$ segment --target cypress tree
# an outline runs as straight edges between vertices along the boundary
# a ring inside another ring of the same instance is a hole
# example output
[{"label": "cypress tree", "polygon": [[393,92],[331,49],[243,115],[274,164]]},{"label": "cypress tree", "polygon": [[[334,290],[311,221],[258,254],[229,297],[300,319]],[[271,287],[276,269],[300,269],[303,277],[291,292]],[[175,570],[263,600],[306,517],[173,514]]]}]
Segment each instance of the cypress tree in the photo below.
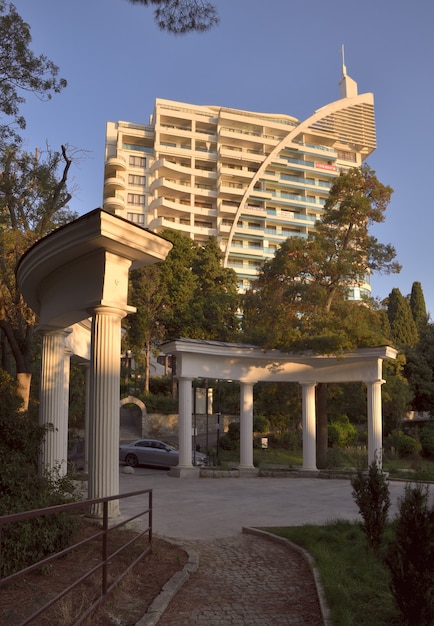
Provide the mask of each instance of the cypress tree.
[{"label": "cypress tree", "polygon": [[425,301],[423,292],[422,287],[420,282],[413,282],[412,288],[410,296],[410,306],[413,317],[419,332],[426,326],[428,319]]},{"label": "cypress tree", "polygon": [[416,346],[418,340],[418,331],[415,323],[410,305],[407,300],[402,294],[398,288],[394,288],[389,295],[387,311],[389,319],[392,338],[400,348]]}]

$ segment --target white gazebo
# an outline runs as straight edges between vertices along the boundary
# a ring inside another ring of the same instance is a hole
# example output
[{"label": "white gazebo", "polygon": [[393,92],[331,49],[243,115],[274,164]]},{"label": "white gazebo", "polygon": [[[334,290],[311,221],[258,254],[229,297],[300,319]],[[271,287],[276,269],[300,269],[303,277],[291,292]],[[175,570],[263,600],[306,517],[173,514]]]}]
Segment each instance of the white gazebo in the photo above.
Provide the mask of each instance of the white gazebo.
[{"label": "white gazebo", "polygon": [[[47,235],[31,247],[21,259],[17,269],[18,286],[29,306],[38,314],[42,339],[40,423],[46,427],[46,436],[41,452],[41,467],[66,473],[70,357],[75,356],[87,365],[87,399],[88,494],[91,499],[119,494],[119,438],[121,319],[135,309],[128,305],[128,273],[131,268],[148,265],[165,259],[172,246],[167,240],[123,219],[97,209]],[[298,382],[302,388],[303,469],[309,472],[316,471],[316,449],[315,384],[323,382],[363,381],[367,386],[368,440],[369,462],[381,460],[382,437],[381,393],[383,360],[396,358],[397,351],[388,346],[362,349],[338,357],[289,354],[248,345],[179,339],[165,344],[162,352],[176,356],[179,390],[179,465],[170,472],[175,477],[197,477],[200,470],[192,465],[192,380],[199,378],[239,381],[241,389],[240,404],[241,428],[240,473],[253,474],[253,385],[259,381]],[[113,518],[119,514],[118,501],[112,501],[108,514]],[[93,513],[100,517],[101,511],[96,509]]]},{"label": "white gazebo", "polygon": [[[121,318],[136,310],[127,303],[129,269],[151,264],[165,259],[172,246],[170,242],[126,220],[97,209],[53,232],[33,245],[21,259],[17,269],[18,286],[28,305],[39,315],[39,330],[42,335],[41,388],[40,393],[40,424],[46,426],[46,434],[41,453],[41,467],[50,470],[57,468],[62,473],[66,472],[68,415],[69,371],[70,356],[74,355],[89,363],[88,382],[88,495],[91,499],[119,494],[119,410],[121,331]],[[117,501],[112,501],[109,513],[112,518],[119,513]]]},{"label": "white gazebo", "polygon": [[171,474],[178,477],[187,477],[199,475],[199,469],[192,466],[192,381],[199,378],[238,381],[240,386],[240,472],[246,474],[253,473],[253,386],[258,381],[297,382],[302,388],[303,471],[317,471],[316,458],[316,422],[315,387],[317,383],[348,382],[360,381],[367,384],[368,441],[368,460],[370,465],[374,460],[381,465],[382,439],[382,407],[381,402],[382,364],[384,359],[395,359],[398,351],[388,346],[359,349],[341,356],[315,356],[284,353],[274,350],[263,350],[256,346],[184,339],[180,339],[163,344],[162,352],[176,356],[176,373],[179,389],[179,465],[171,470]]}]

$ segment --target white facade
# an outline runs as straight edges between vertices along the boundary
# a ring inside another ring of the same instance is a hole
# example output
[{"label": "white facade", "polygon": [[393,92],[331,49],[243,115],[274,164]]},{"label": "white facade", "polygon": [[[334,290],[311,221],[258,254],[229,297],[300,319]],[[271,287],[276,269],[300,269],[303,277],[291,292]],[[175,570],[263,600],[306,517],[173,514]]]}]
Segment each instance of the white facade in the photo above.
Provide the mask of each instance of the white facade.
[{"label": "white facade", "polygon": [[[333,180],[340,172],[360,165],[376,147],[373,94],[357,95],[357,83],[348,77],[344,66],[340,86],[341,98],[321,108],[304,122],[285,114],[257,113],[216,106],[202,106],[158,99],[148,125],[120,122],[107,122],[103,208],[157,233],[167,227],[182,232],[200,243],[215,235],[224,254],[224,264],[237,272],[240,292],[246,290],[257,273],[258,264],[273,256],[278,246],[289,236],[306,237],[320,217]],[[360,290],[356,286],[350,297],[360,298]]]}]

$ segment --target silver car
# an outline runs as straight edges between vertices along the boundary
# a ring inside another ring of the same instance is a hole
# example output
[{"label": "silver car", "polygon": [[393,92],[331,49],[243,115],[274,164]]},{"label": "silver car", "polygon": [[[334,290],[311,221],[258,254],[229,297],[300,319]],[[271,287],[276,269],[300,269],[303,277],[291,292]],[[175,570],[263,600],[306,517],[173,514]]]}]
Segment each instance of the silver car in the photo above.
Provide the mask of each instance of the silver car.
[{"label": "silver car", "polygon": [[[160,467],[170,467],[178,465],[179,457],[179,453],[173,444],[169,444],[159,440],[147,439],[140,439],[127,444],[120,445],[119,452],[119,461],[133,467],[141,465]],[[192,463],[198,466],[203,466],[207,465],[207,456],[199,452],[193,453]]]}]

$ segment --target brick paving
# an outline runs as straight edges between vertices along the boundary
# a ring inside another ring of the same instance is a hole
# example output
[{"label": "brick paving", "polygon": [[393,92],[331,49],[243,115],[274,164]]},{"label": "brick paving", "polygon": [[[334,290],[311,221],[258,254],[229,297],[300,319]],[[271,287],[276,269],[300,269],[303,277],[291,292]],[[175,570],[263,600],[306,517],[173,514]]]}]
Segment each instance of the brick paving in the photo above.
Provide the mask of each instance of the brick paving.
[{"label": "brick paving", "polygon": [[172,600],[158,622],[158,626],[285,626],[289,625],[308,626],[324,626],[313,577],[308,565],[300,554],[290,548],[262,537],[241,534],[233,537],[192,541],[183,540],[176,543],[199,554],[199,567]]}]

